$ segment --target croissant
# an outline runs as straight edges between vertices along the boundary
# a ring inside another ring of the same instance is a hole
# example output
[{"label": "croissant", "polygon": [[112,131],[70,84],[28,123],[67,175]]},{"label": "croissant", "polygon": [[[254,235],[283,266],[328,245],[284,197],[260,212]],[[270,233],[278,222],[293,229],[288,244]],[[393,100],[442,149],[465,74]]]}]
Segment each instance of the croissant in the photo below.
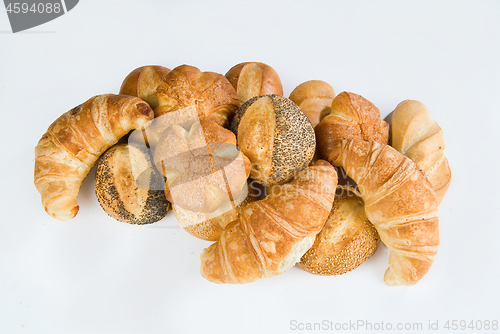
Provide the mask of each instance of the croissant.
[{"label": "croissant", "polygon": [[35,149],[35,159],[34,182],[37,189],[41,193],[42,204],[49,215],[60,220],[66,220],[74,217],[78,213],[77,197],[81,183],[101,154],[131,130],[144,128],[151,122],[154,116],[153,111],[148,104],[136,97],[109,94],[96,96],[67,112],[54,121],[40,140]]},{"label": "croissant", "polygon": [[400,103],[394,111],[391,120],[392,126],[391,130],[392,134],[392,146],[397,150],[418,164],[425,172],[435,191],[438,203],[441,202],[450,184],[451,178],[451,171],[447,160],[445,156],[445,144],[443,132],[439,125],[433,120],[424,104],[418,101],[411,100],[407,100]]},{"label": "croissant", "polygon": [[370,221],[376,228],[381,240],[390,249],[389,267],[385,274],[385,282],[389,285],[412,285],[416,283],[426,274],[433,262],[436,255],[439,243],[438,206],[434,191],[424,172],[411,160],[387,145],[355,139],[337,141],[328,160],[336,166],[343,167],[348,176],[352,178],[357,184],[362,198],[365,202],[365,209],[366,215]]},{"label": "croissant", "polygon": [[300,172],[294,180],[287,184],[281,186],[280,191],[268,196],[262,200],[248,204],[242,211],[239,218],[228,225],[223,231],[218,241],[202,252],[201,256],[201,273],[207,280],[218,283],[248,283],[264,277],[279,275],[293,266],[312,245],[316,235],[322,228],[330,212],[334,199],[337,181],[337,175],[335,169],[325,161],[318,161],[316,165],[307,168]]}]

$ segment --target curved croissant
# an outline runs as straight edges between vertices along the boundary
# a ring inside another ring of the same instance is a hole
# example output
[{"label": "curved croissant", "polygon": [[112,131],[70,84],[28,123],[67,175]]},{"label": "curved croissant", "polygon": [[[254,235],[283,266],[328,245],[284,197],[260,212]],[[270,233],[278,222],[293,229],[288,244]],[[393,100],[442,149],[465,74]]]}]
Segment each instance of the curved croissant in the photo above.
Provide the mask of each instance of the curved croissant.
[{"label": "curved croissant", "polygon": [[445,144],[443,132],[439,125],[433,120],[424,104],[418,101],[412,100],[407,100],[400,103],[394,111],[391,120],[392,146],[398,151],[417,163],[425,172],[435,191],[438,203],[441,202],[450,184],[451,178],[451,171],[447,160],[445,156]]},{"label": "curved croissant", "polygon": [[344,140],[337,142],[337,146],[328,159],[333,165],[343,167],[347,174],[357,183],[362,198],[365,202],[365,211],[368,218],[373,224],[379,233],[381,240],[390,250],[389,267],[385,274],[385,282],[389,285],[412,285],[418,282],[428,271],[436,255],[439,243],[438,206],[433,188],[422,170],[412,161],[389,146],[377,143],[360,140]]},{"label": "curved croissant", "polygon": [[147,103],[136,97],[109,94],[96,96],[62,115],[52,123],[35,148],[35,161],[34,180],[36,188],[40,192],[43,204],[47,213],[53,217],[63,221],[72,218],[78,213],[77,197],[81,183],[101,154],[131,130],[146,127],[154,117],[153,111]]},{"label": "curved croissant", "polygon": [[313,244],[317,233],[321,230],[330,212],[334,199],[337,181],[337,175],[335,169],[325,161],[318,161],[318,163],[301,171],[293,181],[280,187],[279,191],[273,187],[273,194],[262,200],[248,204],[241,213],[239,218],[226,226],[219,240],[201,253],[201,273],[207,280],[218,283],[248,283],[264,277],[278,275],[292,267]]}]

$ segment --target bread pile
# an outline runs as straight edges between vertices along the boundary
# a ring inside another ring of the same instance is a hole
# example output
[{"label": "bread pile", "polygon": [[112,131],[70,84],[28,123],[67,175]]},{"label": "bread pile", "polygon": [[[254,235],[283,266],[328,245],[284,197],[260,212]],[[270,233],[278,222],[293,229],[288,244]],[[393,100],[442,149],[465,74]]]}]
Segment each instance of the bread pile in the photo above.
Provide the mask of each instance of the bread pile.
[{"label": "bread pile", "polygon": [[[341,275],[358,267],[374,253],[380,239],[390,251],[389,266],[384,276],[387,285],[414,285],[425,275],[434,261],[439,243],[438,207],[450,183],[451,173],[444,151],[444,135],[423,104],[417,101],[403,101],[394,109],[391,126],[382,120],[377,106],[358,94],[343,92],[337,95],[328,83],[316,79],[297,85],[288,98],[284,97],[281,81],[275,70],[265,63],[247,62],[232,67],[225,75],[201,71],[194,66],[182,65],[171,70],[161,66],[146,66],[135,69],[123,81],[119,95],[109,94],[96,96],[65,113],[52,123],[35,148],[35,184],[47,213],[60,221],[74,218],[79,209],[76,200],[81,183],[96,162],[96,196],[103,210],[117,220],[132,224],[150,224],[162,219],[171,208],[180,224],[189,234],[214,243],[201,253],[201,273],[207,280],[218,283],[248,283],[264,277],[279,275],[296,264],[305,271],[320,275]],[[336,185],[346,182],[345,175],[355,182],[352,187]]]}]

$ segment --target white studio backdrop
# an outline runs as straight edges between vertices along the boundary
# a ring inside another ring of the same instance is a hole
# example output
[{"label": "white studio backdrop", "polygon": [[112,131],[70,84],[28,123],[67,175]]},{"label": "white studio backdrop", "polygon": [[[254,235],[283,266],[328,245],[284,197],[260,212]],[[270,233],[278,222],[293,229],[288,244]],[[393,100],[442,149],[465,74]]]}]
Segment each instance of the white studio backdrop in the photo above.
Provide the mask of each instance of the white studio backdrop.
[{"label": "white studio backdrop", "polygon": [[[2,219],[0,225],[0,333],[283,333],[306,332],[307,325],[323,324],[316,332],[380,332],[381,323],[393,325],[422,324],[404,332],[436,332],[433,327],[437,322],[441,333],[447,331],[443,326],[455,320],[460,333],[460,321],[480,323],[499,321],[500,204],[498,167],[500,72],[500,1],[196,1],[108,1],[82,0],[71,12],[38,27],[12,34],[6,12],[0,7],[0,93],[1,141],[4,145],[0,176]],[[137,66],[156,64],[172,68],[184,64],[224,74],[232,66],[243,61],[260,61],[269,64],[280,74],[286,97],[296,85],[313,78],[329,82],[337,93],[350,90],[371,100],[386,117],[402,99],[415,99],[423,102],[443,129],[454,179],[440,208],[441,247],[434,265],[422,281],[411,287],[387,287],[383,281],[389,251],[381,244],[375,255],[353,272],[337,277],[319,277],[294,267],[283,275],[240,286],[218,285],[205,281],[199,273],[199,253],[211,243],[194,238],[179,227],[171,211],[163,221],[149,226],[133,226],[115,221],[102,211],[94,194],[94,169],[84,182],[79,195],[80,212],[75,219],[61,223],[45,214],[33,183],[34,147],[49,125],[63,113],[96,94],[117,93],[124,77]],[[364,326],[346,328],[354,322]]]}]

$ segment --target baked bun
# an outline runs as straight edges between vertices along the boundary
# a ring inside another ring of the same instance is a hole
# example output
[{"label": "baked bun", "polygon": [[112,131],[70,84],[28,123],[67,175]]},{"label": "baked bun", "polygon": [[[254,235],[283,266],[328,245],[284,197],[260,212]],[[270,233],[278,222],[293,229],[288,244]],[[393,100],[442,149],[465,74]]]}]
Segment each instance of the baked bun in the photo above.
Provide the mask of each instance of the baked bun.
[{"label": "baked bun", "polygon": [[226,73],[226,77],[236,90],[240,103],[242,104],[252,98],[257,96],[274,94],[283,95],[283,90],[281,81],[277,73],[273,68],[266,64],[258,62],[245,62],[234,66]]},{"label": "baked bun", "polygon": [[326,116],[330,114],[332,102],[335,96],[334,89],[326,82],[319,80],[311,80],[300,84],[292,91],[289,97],[295,104],[297,104],[311,121],[314,128]]},{"label": "baked bun", "polygon": [[331,113],[322,120],[315,128],[318,142],[318,150],[322,158],[332,154],[332,149],[337,146],[339,140],[360,139],[371,142],[377,142],[383,144],[388,144],[389,132],[389,124],[382,120],[381,121],[379,109],[369,101],[363,97],[354,93],[342,92],[333,99],[331,107]]},{"label": "baked bun", "polygon": [[155,149],[154,161],[157,168],[167,179],[166,192],[167,199],[175,205],[190,211],[206,213],[211,213],[215,211],[233,198],[238,198],[243,190],[250,172],[250,161],[236,148],[236,138],[232,132],[218,125],[212,120],[202,120],[186,125],[173,124],[163,132]]},{"label": "baked bun", "polygon": [[304,255],[298,265],[299,267],[308,272],[320,275],[341,275],[356,268],[374,253],[378,245],[379,237],[375,227],[369,222],[364,209],[364,203],[357,191],[347,186],[338,186],[332,209],[323,229],[316,237],[314,244]]},{"label": "baked bun", "polygon": [[255,181],[249,181],[246,190],[242,191],[239,197],[235,198],[231,201],[224,202],[217,210],[211,213],[203,213],[186,210],[179,206],[173,205],[173,210],[178,221],[182,228],[189,233],[194,236],[201,239],[211,241],[217,241],[220,237],[225,227],[231,222],[238,218],[242,209],[247,205],[252,202],[259,199],[262,190],[259,188]]},{"label": "baked bun", "polygon": [[120,89],[120,94],[135,96],[140,98],[149,104],[154,110],[158,105],[157,88],[163,81],[166,76],[171,70],[162,66],[142,66],[132,71],[124,80]]},{"label": "baked bun", "polygon": [[277,95],[266,95],[249,99],[237,112],[232,124],[232,131],[237,134],[238,145],[243,153],[249,158],[252,164],[251,175],[260,183],[264,185],[282,184],[290,180],[302,169],[308,166],[315,152],[315,134],[310,121],[297,105],[287,98]]},{"label": "baked bun", "polygon": [[148,224],[161,220],[167,213],[171,205],[166,199],[163,188],[165,179],[155,169],[146,148],[128,144],[119,144],[110,148],[102,155],[97,164],[95,187],[97,198],[104,211],[110,216],[122,222],[133,224]]}]

